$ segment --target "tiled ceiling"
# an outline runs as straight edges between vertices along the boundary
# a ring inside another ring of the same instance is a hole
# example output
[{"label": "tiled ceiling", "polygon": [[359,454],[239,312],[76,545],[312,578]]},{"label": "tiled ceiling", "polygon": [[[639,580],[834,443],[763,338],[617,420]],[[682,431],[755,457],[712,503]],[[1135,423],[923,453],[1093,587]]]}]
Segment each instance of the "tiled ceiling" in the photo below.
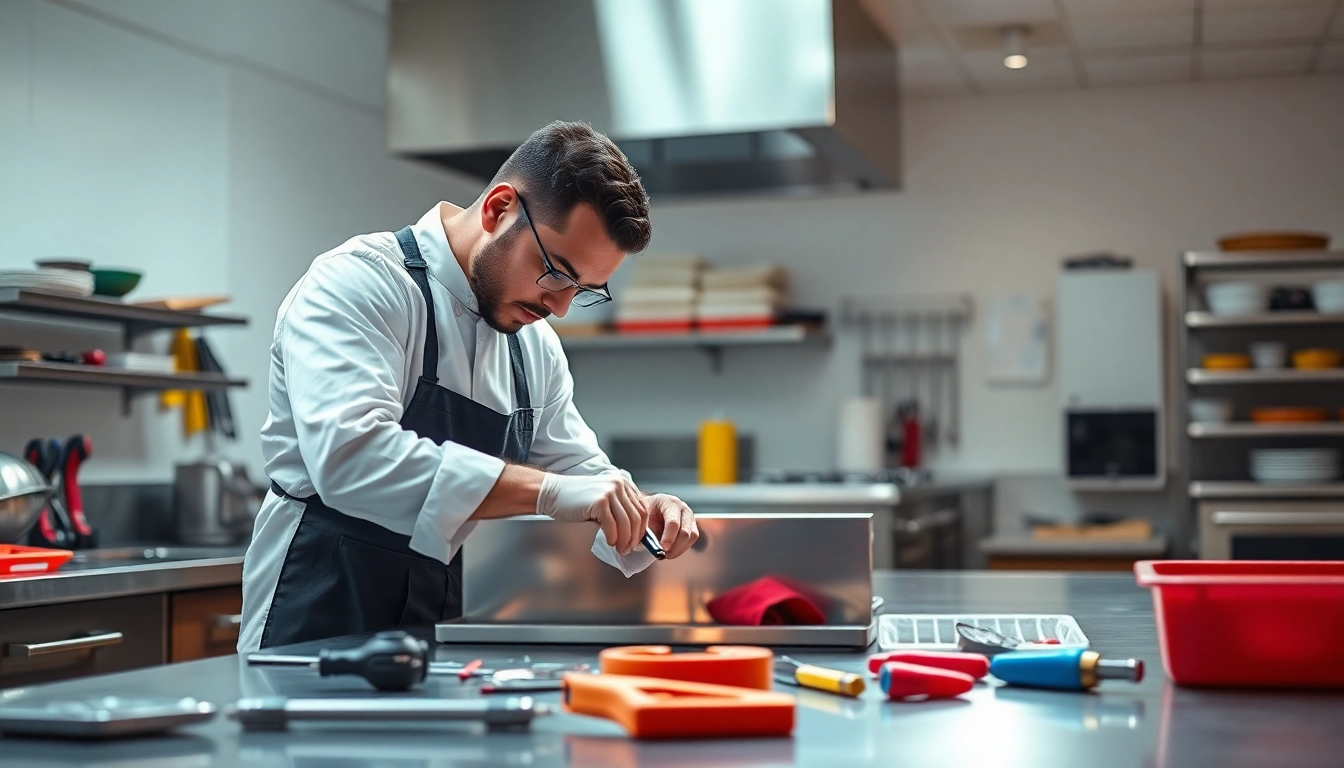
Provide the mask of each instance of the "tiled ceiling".
[{"label": "tiled ceiling", "polygon": [[[1255,77],[1344,71],[1344,0],[862,0],[880,25],[899,43],[904,93],[911,97],[955,95]],[[1028,66],[1012,71],[1003,66],[1003,28],[1017,25],[1028,27]]]}]

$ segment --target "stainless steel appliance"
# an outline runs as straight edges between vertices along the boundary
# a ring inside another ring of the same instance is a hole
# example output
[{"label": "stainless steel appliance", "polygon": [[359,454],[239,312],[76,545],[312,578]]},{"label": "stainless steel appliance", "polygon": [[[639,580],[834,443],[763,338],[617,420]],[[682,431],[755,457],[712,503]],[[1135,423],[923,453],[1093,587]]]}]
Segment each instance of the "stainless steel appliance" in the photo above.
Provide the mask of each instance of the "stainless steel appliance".
[{"label": "stainless steel appliance", "polygon": [[218,459],[178,465],[175,472],[174,501],[177,540],[185,544],[218,546],[245,542],[250,536],[254,521],[265,493],[251,482],[243,465]]},{"label": "stainless steel appliance", "polygon": [[[541,516],[481,521],[463,548],[464,618],[436,625],[438,641],[471,643],[692,644],[720,643],[865,647],[873,638],[871,513],[698,514],[701,538],[691,550],[677,559],[658,562],[629,579],[590,553],[595,527],[561,524]],[[727,626],[714,623],[704,606],[716,595],[768,575],[785,580],[814,596],[827,621],[818,626]]]},{"label": "stainless steel appliance", "polygon": [[1198,503],[1200,539],[1200,556],[1205,559],[1269,560],[1344,560],[1344,501],[1205,500]]},{"label": "stainless steel appliance", "polygon": [[576,3],[539,0],[392,2],[389,23],[387,134],[391,151],[442,165],[483,180],[491,178],[513,149],[538,128],[557,118],[585,120],[612,137],[634,164],[652,195],[720,194],[741,192],[893,189],[900,185],[899,84],[896,50],[859,0],[584,0]]}]

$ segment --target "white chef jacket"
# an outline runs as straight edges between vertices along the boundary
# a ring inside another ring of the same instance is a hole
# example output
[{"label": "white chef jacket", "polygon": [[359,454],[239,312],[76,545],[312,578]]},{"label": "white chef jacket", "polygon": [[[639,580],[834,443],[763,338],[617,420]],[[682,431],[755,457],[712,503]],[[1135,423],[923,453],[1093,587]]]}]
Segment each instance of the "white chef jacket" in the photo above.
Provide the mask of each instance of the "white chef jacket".
[{"label": "white chef jacket", "polygon": [[[407,271],[394,234],[383,232],[358,236],[317,257],[280,306],[273,335],[268,393],[270,412],[260,434],[266,474],[290,495],[301,498],[317,493],[329,507],[411,537],[411,549],[448,564],[476,524],[468,519],[493,487],[506,463],[450,441],[440,446],[401,427],[399,421],[412,398],[422,367],[428,309],[421,293]],[[517,410],[507,338],[479,318],[477,300],[446,240],[440,202],[411,227],[428,269],[439,339],[439,384],[503,414]],[[591,475],[616,471],[572,402],[573,383],[559,338],[545,321],[535,322],[518,331],[536,425],[529,463],[556,473]],[[299,523],[304,504],[268,493],[256,521],[243,572],[243,620],[238,643],[239,653],[257,649],[288,548]],[[628,571],[643,570],[654,558],[639,548],[620,560]],[[616,557],[599,530],[595,552],[609,564]]]}]

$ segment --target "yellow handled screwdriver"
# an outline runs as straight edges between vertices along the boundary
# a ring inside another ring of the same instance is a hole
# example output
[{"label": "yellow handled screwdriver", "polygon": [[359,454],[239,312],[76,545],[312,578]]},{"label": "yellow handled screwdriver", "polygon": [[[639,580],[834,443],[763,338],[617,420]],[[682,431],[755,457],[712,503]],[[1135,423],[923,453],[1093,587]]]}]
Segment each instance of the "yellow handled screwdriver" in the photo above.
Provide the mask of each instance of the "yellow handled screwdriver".
[{"label": "yellow handled screwdriver", "polygon": [[776,661],[774,678],[777,682],[804,687],[855,698],[861,695],[866,688],[862,675],[799,662],[787,656],[780,655]]}]

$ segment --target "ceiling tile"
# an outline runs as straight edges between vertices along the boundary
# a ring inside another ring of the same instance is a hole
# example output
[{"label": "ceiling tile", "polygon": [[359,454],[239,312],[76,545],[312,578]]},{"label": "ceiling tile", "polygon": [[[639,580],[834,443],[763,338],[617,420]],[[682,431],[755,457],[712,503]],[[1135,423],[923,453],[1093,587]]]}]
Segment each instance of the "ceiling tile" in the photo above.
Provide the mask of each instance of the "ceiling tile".
[{"label": "ceiling tile", "polygon": [[1076,76],[1072,73],[1055,72],[1031,77],[987,80],[979,80],[979,88],[986,93],[998,93],[1061,90],[1073,89],[1079,86]]},{"label": "ceiling tile", "polygon": [[1195,24],[1193,10],[1186,12],[1170,12],[1117,15],[1102,15],[1073,17],[1070,21],[1076,44],[1082,50],[1125,48],[1148,48],[1165,46],[1192,45],[1194,41]]},{"label": "ceiling tile", "polygon": [[1330,36],[1333,38],[1344,39],[1344,7],[1336,8],[1334,22],[1330,31]]},{"label": "ceiling tile", "polygon": [[932,18],[942,23],[957,24],[1007,24],[1055,20],[1058,16],[1053,0],[922,0],[923,6]]},{"label": "ceiling tile", "polygon": [[1319,71],[1326,72],[1344,72],[1344,44],[1333,44],[1322,47],[1320,58],[1318,63]]},{"label": "ceiling tile", "polygon": [[969,95],[973,92],[963,79],[958,80],[941,83],[920,83],[902,84],[902,94],[903,98],[912,98],[917,99],[922,98]]},{"label": "ceiling tile", "polygon": [[1129,13],[1155,11],[1178,12],[1194,12],[1195,0],[1062,0],[1065,11],[1071,19],[1088,15]]},{"label": "ceiling tile", "polygon": [[1274,6],[1220,6],[1206,7],[1203,16],[1203,42],[1215,44],[1221,43],[1300,40],[1314,40],[1322,36],[1331,10],[1330,4],[1290,5],[1281,4]]},{"label": "ceiling tile", "polygon": [[1213,78],[1301,73],[1306,72],[1312,48],[1307,46],[1245,50],[1206,50],[1201,53],[1200,74],[1205,78]]},{"label": "ceiling tile", "polygon": [[1083,63],[1090,83],[1099,85],[1181,81],[1191,79],[1193,53],[1101,59],[1088,59]]},{"label": "ceiling tile", "polygon": [[1007,77],[1019,76],[1029,78],[1044,72],[1067,71],[1072,72],[1072,63],[1066,49],[1057,47],[1036,49],[1028,48],[1028,66],[1019,70],[1011,70],[1003,65],[1003,51],[976,51],[962,54],[962,60],[977,77],[984,75]]}]

